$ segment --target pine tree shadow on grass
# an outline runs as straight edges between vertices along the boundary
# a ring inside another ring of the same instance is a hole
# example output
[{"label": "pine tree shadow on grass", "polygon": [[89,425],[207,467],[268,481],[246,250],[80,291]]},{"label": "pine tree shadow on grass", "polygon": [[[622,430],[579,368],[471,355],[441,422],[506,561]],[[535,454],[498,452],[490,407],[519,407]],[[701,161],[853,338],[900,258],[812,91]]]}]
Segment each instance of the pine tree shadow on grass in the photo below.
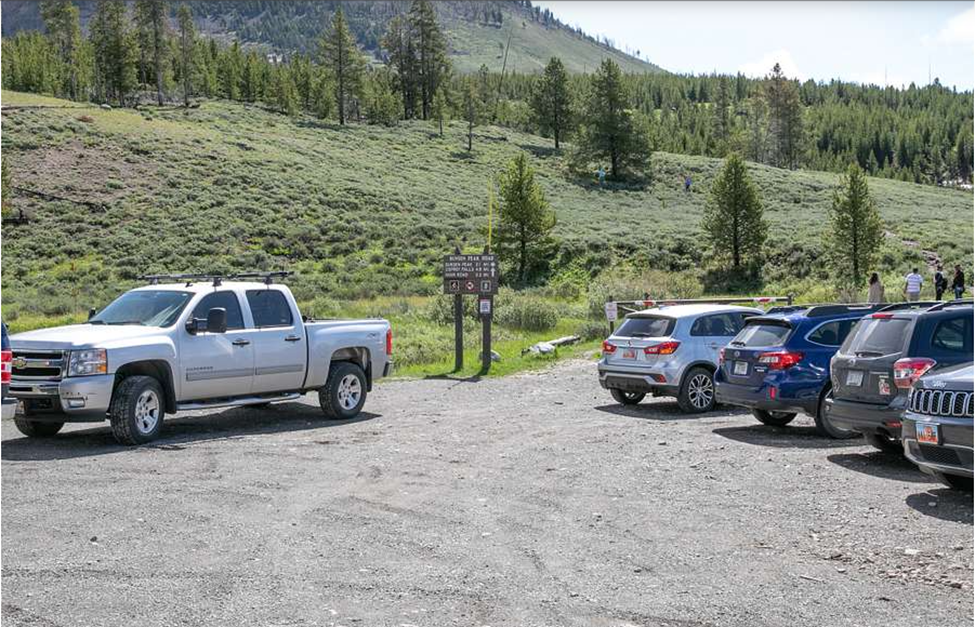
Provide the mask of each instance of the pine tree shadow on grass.
[{"label": "pine tree shadow on grass", "polygon": [[324,130],[344,132],[349,132],[351,129],[349,125],[343,125],[336,123],[322,120],[306,119],[302,119],[294,122],[295,126],[317,130]]},{"label": "pine tree shadow on grass", "polygon": [[533,155],[534,157],[542,159],[560,155],[563,151],[560,149],[555,149],[554,146],[541,146],[523,143],[519,144],[519,148]]},{"label": "pine tree shadow on grass", "polygon": [[465,149],[453,151],[450,155],[451,159],[463,161],[474,161],[476,158],[474,152],[469,152]]}]

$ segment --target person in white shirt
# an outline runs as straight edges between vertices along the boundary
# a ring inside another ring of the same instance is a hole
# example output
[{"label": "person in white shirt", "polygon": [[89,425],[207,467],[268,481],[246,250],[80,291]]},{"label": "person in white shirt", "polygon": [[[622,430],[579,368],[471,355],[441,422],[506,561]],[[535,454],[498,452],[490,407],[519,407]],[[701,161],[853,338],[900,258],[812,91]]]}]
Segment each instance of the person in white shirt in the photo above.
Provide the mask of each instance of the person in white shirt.
[{"label": "person in white shirt", "polygon": [[918,272],[918,268],[914,268],[912,272],[905,277],[905,287],[904,291],[907,301],[919,301],[921,289],[923,282],[923,278]]}]

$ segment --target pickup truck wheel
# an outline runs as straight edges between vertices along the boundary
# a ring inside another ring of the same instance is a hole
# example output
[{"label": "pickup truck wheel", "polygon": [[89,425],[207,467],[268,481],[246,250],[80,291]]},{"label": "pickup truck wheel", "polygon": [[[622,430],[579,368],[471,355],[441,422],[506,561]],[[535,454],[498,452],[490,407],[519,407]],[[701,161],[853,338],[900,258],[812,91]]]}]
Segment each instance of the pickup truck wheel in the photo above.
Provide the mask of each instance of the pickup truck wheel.
[{"label": "pickup truck wheel", "polygon": [[634,392],[611,388],[610,391],[614,400],[624,405],[635,405],[641,402],[645,398],[645,393],[639,392]]},{"label": "pickup truck wheel", "polygon": [[31,438],[45,438],[54,436],[62,429],[64,422],[35,421],[22,417],[18,416],[14,418],[15,427],[24,435]]},{"label": "pickup truck wheel", "polygon": [[797,414],[789,412],[769,411],[758,409],[752,409],[753,416],[762,423],[769,426],[784,426],[793,421]]},{"label": "pickup truck wheel", "polygon": [[826,389],[821,393],[815,419],[816,430],[819,435],[836,439],[848,439],[859,437],[860,433],[853,430],[843,429],[832,424],[827,414],[827,400],[833,397],[832,385],[828,383]]},{"label": "pickup truck wheel", "polygon": [[319,390],[319,399],[321,408],[327,417],[341,420],[354,418],[361,410],[365,402],[367,393],[365,374],[358,365],[348,362],[335,362],[332,367],[324,387]]},{"label": "pickup truck wheel", "polygon": [[682,411],[686,413],[701,413],[710,411],[715,405],[713,376],[707,369],[700,367],[693,367],[685,376],[681,385],[678,397],[678,403]]},{"label": "pickup truck wheel", "polygon": [[143,444],[155,439],[161,430],[164,414],[164,396],[162,388],[157,380],[148,376],[132,376],[123,379],[114,392],[109,410],[109,416],[113,434],[119,443],[127,445]]}]

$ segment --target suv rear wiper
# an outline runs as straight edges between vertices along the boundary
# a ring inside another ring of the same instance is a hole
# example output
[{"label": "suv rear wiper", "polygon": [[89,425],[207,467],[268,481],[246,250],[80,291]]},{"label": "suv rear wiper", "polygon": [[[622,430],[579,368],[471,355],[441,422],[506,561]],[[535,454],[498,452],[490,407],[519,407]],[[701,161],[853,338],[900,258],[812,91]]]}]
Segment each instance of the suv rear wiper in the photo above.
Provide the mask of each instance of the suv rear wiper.
[{"label": "suv rear wiper", "polygon": [[883,354],[882,352],[872,351],[857,351],[853,354],[858,357],[873,356],[882,356]]},{"label": "suv rear wiper", "polygon": [[730,344],[728,345],[745,347],[747,343],[740,341],[734,341],[734,340],[728,343]]}]

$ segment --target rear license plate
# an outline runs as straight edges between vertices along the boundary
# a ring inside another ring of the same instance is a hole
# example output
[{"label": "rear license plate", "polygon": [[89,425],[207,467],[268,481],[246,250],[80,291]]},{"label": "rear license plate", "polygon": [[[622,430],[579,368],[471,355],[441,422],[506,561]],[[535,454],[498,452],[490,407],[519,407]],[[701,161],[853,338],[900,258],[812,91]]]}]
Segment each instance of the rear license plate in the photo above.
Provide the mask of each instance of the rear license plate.
[{"label": "rear license plate", "polygon": [[622,359],[636,359],[636,351],[632,349],[624,349],[622,353]]},{"label": "rear license plate", "polygon": [[856,387],[862,385],[863,377],[863,371],[852,370],[848,371],[846,379],[846,385]]},{"label": "rear license plate", "polygon": [[939,438],[938,425],[927,423],[916,423],[916,429],[917,441],[920,443],[935,444],[939,444]]},{"label": "rear license plate", "polygon": [[735,375],[747,375],[748,371],[748,363],[743,361],[734,361],[734,369],[733,371]]}]

